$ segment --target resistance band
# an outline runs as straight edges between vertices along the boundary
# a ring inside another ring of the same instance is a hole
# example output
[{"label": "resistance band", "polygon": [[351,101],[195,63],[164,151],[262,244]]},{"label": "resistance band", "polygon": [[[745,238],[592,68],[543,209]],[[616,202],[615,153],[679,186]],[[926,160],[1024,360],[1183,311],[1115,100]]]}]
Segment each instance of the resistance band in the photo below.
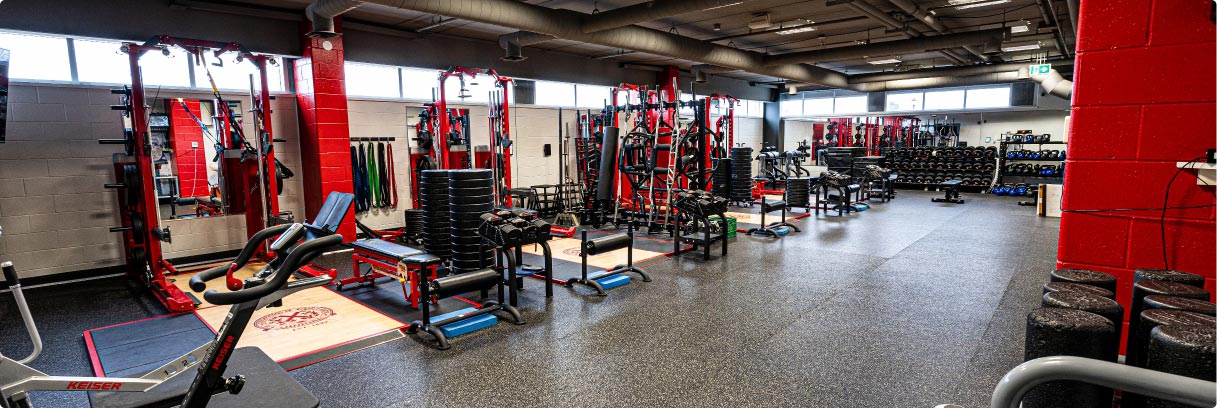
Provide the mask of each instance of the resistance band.
[{"label": "resistance band", "polygon": [[366,153],[368,160],[368,184],[370,187],[370,198],[372,202],[372,207],[376,208],[380,208],[379,197],[379,185],[376,164],[375,149],[373,144],[369,143],[366,147]]},{"label": "resistance band", "polygon": [[386,153],[388,173],[388,187],[391,192],[389,205],[393,208],[397,208],[398,202],[398,197],[395,179],[395,170],[392,151],[392,145],[388,144],[386,147]]},{"label": "resistance band", "polygon": [[352,168],[353,172],[352,176],[353,184],[353,191],[356,196],[355,204],[356,212],[366,212],[368,209],[362,199],[362,193],[364,180],[359,169],[359,156],[357,150],[357,146],[351,146],[350,149]]}]

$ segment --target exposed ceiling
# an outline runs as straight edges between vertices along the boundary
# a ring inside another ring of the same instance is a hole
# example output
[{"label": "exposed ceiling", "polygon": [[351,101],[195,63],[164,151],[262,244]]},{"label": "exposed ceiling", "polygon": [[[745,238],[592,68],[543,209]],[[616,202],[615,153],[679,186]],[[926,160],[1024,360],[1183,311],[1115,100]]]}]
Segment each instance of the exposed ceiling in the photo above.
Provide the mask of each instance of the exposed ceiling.
[{"label": "exposed ceiling", "polygon": [[[918,8],[918,14],[929,12],[948,32],[957,33],[1020,25],[1029,29],[1014,34],[1002,43],[1001,48],[1039,45],[1039,50],[1003,51],[991,46],[981,51],[993,62],[1023,61],[1043,56],[1054,57],[1072,55],[1075,37],[1065,0],[1014,0],[964,9],[956,8],[961,3],[987,4],[990,0],[756,0],[639,23],[643,27],[715,44],[772,55],[876,43],[907,39],[910,31],[928,36],[940,35],[939,31],[897,6],[901,2]],[[407,31],[438,34],[491,41],[516,29],[369,3],[347,13],[343,18]],[[939,51],[921,51],[896,55],[817,62],[816,66],[848,74],[866,73],[959,65]],[[673,65],[690,71],[699,62],[567,40],[560,39],[524,47],[524,55],[532,48],[640,65]],[[647,2],[635,0],[529,0],[521,2],[553,9],[564,9],[591,14]],[[242,3],[287,10],[303,10],[309,0],[238,0]],[[780,78],[733,70],[716,75],[764,83],[790,82]],[[888,22],[898,21],[904,27],[892,29],[877,17],[859,11],[861,5],[881,11]],[[749,29],[749,22],[766,12],[771,26],[761,29]],[[963,48],[955,48],[953,55],[967,57],[969,64],[982,62]],[[899,63],[876,65],[867,62],[878,59],[899,59]],[[1055,16],[1045,11],[1049,8],[1055,8]],[[778,33],[790,29],[803,29],[788,33]],[[1069,51],[1061,52],[1061,41]],[[1060,25],[1059,37],[1054,22]]]}]

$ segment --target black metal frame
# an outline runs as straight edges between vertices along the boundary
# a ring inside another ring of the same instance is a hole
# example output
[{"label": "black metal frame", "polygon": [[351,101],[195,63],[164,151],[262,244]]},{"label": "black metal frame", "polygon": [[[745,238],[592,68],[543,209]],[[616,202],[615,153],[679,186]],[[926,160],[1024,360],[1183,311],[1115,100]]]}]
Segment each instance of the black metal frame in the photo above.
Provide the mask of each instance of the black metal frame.
[{"label": "black metal frame", "polygon": [[633,249],[634,235],[633,222],[627,222],[627,235],[630,241],[627,247],[627,264],[616,266],[590,278],[588,275],[587,230],[582,230],[580,251],[581,261],[581,278],[571,278],[566,281],[566,286],[571,287],[575,284],[581,284],[592,288],[596,291],[598,296],[607,296],[607,291],[595,280],[606,277],[631,272],[637,273],[642,278],[644,282],[651,282],[650,276],[644,270],[633,265]]},{"label": "black metal frame", "polygon": [[[522,325],[526,323],[520,313],[514,306],[503,304],[505,297],[503,286],[505,282],[501,279],[495,284],[498,288],[498,301],[489,301],[482,303],[481,307],[473,312],[451,317],[437,322],[431,321],[431,301],[432,297],[431,288],[432,282],[443,278],[433,280],[428,278],[436,275],[442,259],[431,255],[407,258],[403,261],[408,267],[418,269],[422,278],[418,280],[417,284],[422,301],[419,302],[422,313],[422,319],[413,321],[406,329],[406,333],[413,334],[421,330],[433,336],[436,341],[436,349],[445,350],[451,347],[447,337],[441,332],[440,327],[449,324],[490,313],[501,311],[507,312],[513,324]],[[482,290],[484,296],[487,290]],[[511,284],[514,292],[514,283]]]}]

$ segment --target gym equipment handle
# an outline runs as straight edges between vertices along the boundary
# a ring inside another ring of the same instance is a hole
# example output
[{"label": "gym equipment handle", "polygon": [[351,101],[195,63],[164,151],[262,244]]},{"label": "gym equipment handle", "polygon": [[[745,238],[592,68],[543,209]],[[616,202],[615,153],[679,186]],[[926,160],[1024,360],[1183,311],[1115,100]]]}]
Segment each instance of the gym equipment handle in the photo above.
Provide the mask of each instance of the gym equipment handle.
[{"label": "gym equipment handle", "polygon": [[238,255],[231,263],[211,268],[197,274],[190,279],[189,284],[191,289],[196,292],[200,292],[206,289],[206,281],[226,275],[228,270],[233,269],[241,269],[257,251],[262,242],[271,237],[279,234],[289,229],[293,224],[283,224],[263,229],[255,234],[246,244]]},{"label": "gym equipment handle", "polygon": [[128,141],[125,139],[99,139],[98,142],[103,145],[108,144],[126,144]]},{"label": "gym equipment handle", "polygon": [[1026,392],[1035,386],[1047,382],[1061,380],[1072,380],[1136,393],[1194,406],[1214,406],[1217,402],[1213,389],[1217,384],[1203,380],[1104,361],[1074,356],[1053,356],[1035,359],[1019,365],[1007,373],[995,387],[990,404],[991,408],[1018,408]]},{"label": "gym equipment handle", "polygon": [[19,278],[15,269],[11,261],[6,261],[2,264],[0,264],[0,267],[3,271],[7,287],[11,287],[19,285]]},{"label": "gym equipment handle", "polygon": [[103,185],[104,188],[111,189],[126,188],[125,184],[121,183],[107,183]]},{"label": "gym equipment handle", "polygon": [[204,299],[213,304],[220,305],[227,305],[240,303],[261,298],[270,294],[282,288],[288,279],[292,275],[304,264],[310,261],[328,248],[339,245],[343,242],[343,236],[336,234],[312,240],[303,243],[291,250],[287,255],[283,263],[275,272],[270,280],[264,284],[253,288],[230,292],[219,292],[215,290],[207,290],[204,294]]}]

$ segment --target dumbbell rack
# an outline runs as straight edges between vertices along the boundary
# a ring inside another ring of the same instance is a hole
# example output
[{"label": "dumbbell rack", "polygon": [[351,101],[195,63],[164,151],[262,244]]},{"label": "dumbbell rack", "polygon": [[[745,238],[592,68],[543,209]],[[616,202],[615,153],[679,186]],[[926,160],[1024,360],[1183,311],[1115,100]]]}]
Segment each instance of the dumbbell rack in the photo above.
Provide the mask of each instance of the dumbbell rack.
[{"label": "dumbbell rack", "polygon": [[937,188],[942,181],[958,179],[966,183],[958,188],[976,191],[982,191],[987,188],[998,168],[995,158],[998,149],[991,147],[917,147],[893,149],[888,156],[888,167],[892,168],[899,176],[894,183],[896,187],[918,189]]},{"label": "dumbbell rack", "polygon": [[1035,187],[1042,181],[1047,181],[1049,185],[1063,183],[1063,175],[1055,175],[1049,176],[1030,174],[1010,174],[1005,168],[1012,162],[1037,162],[1041,163],[1048,162],[1056,163],[1058,167],[1063,165],[1066,159],[1060,158],[1048,159],[1044,158],[1032,159],[1027,158],[1019,159],[1007,159],[1006,155],[1011,146],[1021,146],[1033,145],[1041,148],[1046,145],[1067,145],[1067,142],[1061,141],[1031,142],[1022,141],[1002,140],[1000,144],[997,169],[998,173],[992,188],[1004,184],[1008,184],[1013,179],[1020,182],[1033,181],[1028,183],[1028,194],[1034,195]]}]

